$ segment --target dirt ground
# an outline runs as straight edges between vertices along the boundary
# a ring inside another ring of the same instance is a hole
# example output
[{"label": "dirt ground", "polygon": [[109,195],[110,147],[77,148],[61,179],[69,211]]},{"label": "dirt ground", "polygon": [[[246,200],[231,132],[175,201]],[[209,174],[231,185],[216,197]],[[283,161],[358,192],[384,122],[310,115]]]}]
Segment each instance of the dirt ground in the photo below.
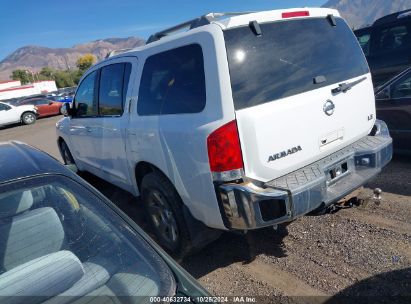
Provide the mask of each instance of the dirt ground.
[{"label": "dirt ground", "polygon": [[304,302],[310,301],[325,302],[330,299],[322,296],[342,296],[352,300],[357,296],[371,296],[375,300],[390,296],[409,296],[397,299],[411,303],[411,159],[396,157],[377,179],[367,185],[367,191],[371,194],[374,187],[380,187],[383,191],[383,199],[379,207],[373,203],[363,206],[340,210],[334,213],[321,216],[307,216],[299,219],[285,227],[280,227],[277,231],[266,229],[252,232],[251,236],[254,241],[257,256],[253,262],[247,262],[247,243],[243,235],[226,234],[201,252],[186,259],[183,266],[214,294],[229,296],[261,296],[269,302]]}]

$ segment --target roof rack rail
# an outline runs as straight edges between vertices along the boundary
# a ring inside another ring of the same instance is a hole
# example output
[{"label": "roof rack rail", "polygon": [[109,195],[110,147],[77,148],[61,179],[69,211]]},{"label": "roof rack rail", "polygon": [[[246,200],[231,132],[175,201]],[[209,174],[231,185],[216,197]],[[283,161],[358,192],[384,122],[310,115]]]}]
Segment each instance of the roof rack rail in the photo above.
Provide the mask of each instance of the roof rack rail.
[{"label": "roof rack rail", "polygon": [[407,17],[410,17],[411,11],[411,9],[405,9],[407,10],[400,11],[390,14],[384,16],[374,21],[373,26],[377,25],[381,25],[387,23],[393,22],[399,19]]},{"label": "roof rack rail", "polygon": [[157,41],[166,36],[168,36],[173,33],[181,31],[185,29],[188,30],[196,28],[205,25],[209,24],[213,21],[218,20],[225,17],[230,16],[244,15],[245,14],[254,13],[254,11],[250,11],[246,12],[233,12],[215,13],[211,13],[203,15],[199,17],[182,23],[161,31],[151,35],[147,40],[146,45],[152,42]]},{"label": "roof rack rail", "polygon": [[115,55],[121,54],[131,50],[134,48],[124,48],[126,49],[113,50],[107,53],[107,55],[105,57],[106,59]]}]

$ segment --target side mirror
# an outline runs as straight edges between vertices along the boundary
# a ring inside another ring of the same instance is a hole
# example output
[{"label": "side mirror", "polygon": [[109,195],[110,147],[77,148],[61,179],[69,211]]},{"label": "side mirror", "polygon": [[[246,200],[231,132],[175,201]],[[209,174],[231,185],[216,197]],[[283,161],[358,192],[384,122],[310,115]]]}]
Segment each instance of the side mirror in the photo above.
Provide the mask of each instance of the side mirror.
[{"label": "side mirror", "polygon": [[64,103],[62,107],[62,111],[61,109],[62,114],[66,117],[68,117],[72,116],[73,111],[72,108],[71,108],[69,103]]},{"label": "side mirror", "polygon": [[385,99],[390,99],[390,86],[387,86],[387,87],[383,89],[383,90],[376,94],[375,98],[378,100],[384,99],[387,100]]},{"label": "side mirror", "polygon": [[53,101],[49,101],[48,105],[52,105],[53,103]]}]

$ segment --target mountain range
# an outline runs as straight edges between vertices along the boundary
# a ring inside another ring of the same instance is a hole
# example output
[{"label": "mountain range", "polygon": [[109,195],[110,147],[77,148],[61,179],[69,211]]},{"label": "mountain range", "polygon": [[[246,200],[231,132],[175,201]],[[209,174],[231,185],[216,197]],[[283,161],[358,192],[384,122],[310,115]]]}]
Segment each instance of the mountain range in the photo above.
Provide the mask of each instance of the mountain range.
[{"label": "mountain range", "polygon": [[15,51],[0,62],[0,80],[7,80],[14,69],[28,69],[36,72],[40,71],[42,67],[48,66],[56,69],[65,70],[71,68],[76,68],[76,62],[78,58],[85,54],[90,53],[95,55],[98,61],[102,59],[111,51],[116,50],[133,48],[145,44],[145,40],[137,37],[130,37],[126,38],[109,38],[76,45],[70,48],[51,48],[39,46],[25,46]]},{"label": "mountain range", "polygon": [[348,22],[350,26],[356,29],[366,25],[370,25],[377,19],[388,14],[411,8],[411,0],[330,0],[323,5],[323,7],[336,8]]},{"label": "mountain range", "polygon": [[[47,66],[58,69],[64,70],[70,68],[75,68],[76,62],[79,57],[87,53],[93,53],[99,61],[104,58],[110,51],[137,47],[145,43],[143,39],[136,37],[129,37],[127,38],[109,38],[76,45],[70,48],[50,48],[39,46],[25,46],[15,51],[0,62],[0,81],[9,79],[11,72],[16,69],[28,69],[34,71],[38,71],[43,67]],[[411,0],[330,0],[322,6],[338,9],[342,15],[348,22],[352,28],[358,28],[368,24],[372,24],[378,18],[394,12],[406,9],[411,8]]]}]

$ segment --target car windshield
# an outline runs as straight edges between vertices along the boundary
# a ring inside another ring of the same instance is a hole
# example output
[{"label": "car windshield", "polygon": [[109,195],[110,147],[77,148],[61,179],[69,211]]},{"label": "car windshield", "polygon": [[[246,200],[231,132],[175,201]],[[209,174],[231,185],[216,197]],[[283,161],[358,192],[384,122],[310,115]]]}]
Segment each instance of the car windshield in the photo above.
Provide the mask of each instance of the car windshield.
[{"label": "car windshield", "polygon": [[68,178],[59,176],[50,176],[32,178],[10,183],[0,186],[0,296],[6,303],[8,297],[23,296],[34,297],[36,303],[47,301],[58,303],[68,303],[86,296],[87,302],[95,300],[99,303],[104,299],[115,302],[120,298],[128,303],[147,303],[150,296],[169,296],[175,293],[176,287],[172,272],[159,256],[138,233],[134,230],[112,209],[96,195],[86,188]]},{"label": "car windshield", "polygon": [[336,26],[333,26],[328,18],[308,18],[259,24],[262,34],[255,35],[250,25],[225,30],[224,34],[229,65],[233,97],[235,109],[238,110],[309,91],[340,82],[365,74],[369,72],[367,62],[355,37],[345,22],[340,18],[335,18]]}]

